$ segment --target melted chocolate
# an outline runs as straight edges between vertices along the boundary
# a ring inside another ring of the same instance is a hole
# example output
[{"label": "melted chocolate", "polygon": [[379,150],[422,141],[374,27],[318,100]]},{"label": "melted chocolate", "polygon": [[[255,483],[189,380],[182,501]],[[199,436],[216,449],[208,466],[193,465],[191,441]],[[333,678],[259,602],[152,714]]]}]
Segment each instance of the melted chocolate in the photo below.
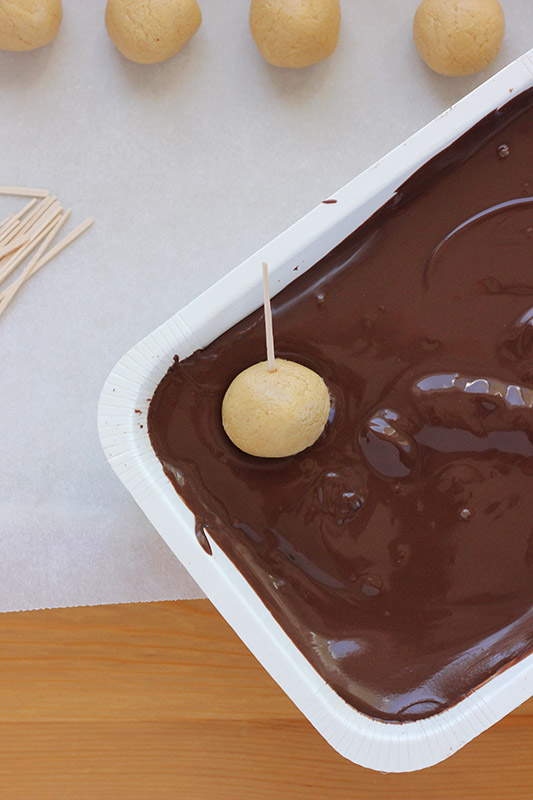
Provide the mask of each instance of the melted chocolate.
[{"label": "melted chocolate", "polygon": [[214,541],[227,553],[307,659],[344,700],[373,717],[398,721],[426,717],[453,703],[533,648],[533,96],[532,89],[490,115],[418,171],[379,212],[273,300],[277,355],[312,367],[325,378],[334,400],[332,418],[315,446],[290,459],[255,459],[237,450],[225,436],[220,419],[221,400],[236,373],[265,357],[262,312],[255,312],[206,348],[172,367],[156,391],[149,410],[150,438],[170,480]]}]

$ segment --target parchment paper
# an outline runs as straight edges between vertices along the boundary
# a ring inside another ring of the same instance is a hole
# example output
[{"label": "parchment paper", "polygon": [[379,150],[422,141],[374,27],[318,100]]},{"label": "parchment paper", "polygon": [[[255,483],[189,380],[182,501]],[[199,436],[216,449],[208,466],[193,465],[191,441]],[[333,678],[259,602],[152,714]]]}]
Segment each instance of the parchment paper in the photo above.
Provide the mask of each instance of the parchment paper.
[{"label": "parchment paper", "polygon": [[[417,0],[344,0],[341,39],[332,59],[301,72],[272,68],[259,56],[248,30],[248,0],[200,0],[204,22],[193,40],[176,58],[156,66],[134,65],[120,56],[106,36],[103,0],[64,0],[64,21],[56,43],[33,53],[0,53],[0,184],[43,186],[54,192],[73,212],[72,226],[91,214],[96,226],[30,281],[0,320],[0,611],[45,607],[197,597],[200,591],[143,516],[106,463],[97,438],[95,408],[104,379],[122,353],[239,262],[483,80],[530,47],[533,16],[530,0],[506,0],[507,34],[498,60],[485,72],[466,79],[448,79],[433,74],[421,62],[412,43],[411,26]],[[1,217],[24,202],[13,198],[0,200]]]}]

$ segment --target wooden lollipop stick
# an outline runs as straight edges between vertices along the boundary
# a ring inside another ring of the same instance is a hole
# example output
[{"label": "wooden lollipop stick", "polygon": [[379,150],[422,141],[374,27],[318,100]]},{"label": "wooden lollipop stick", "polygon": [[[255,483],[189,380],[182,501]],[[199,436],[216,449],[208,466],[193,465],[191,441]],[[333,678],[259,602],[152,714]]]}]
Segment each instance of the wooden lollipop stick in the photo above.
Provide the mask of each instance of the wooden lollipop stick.
[{"label": "wooden lollipop stick", "polygon": [[11,214],[1,221],[0,226],[0,234],[5,228],[14,218],[14,214]]},{"label": "wooden lollipop stick", "polygon": [[37,223],[43,216],[48,209],[55,204],[60,205],[54,196],[49,195],[40,202],[24,220],[22,220],[23,224],[21,228],[21,232],[31,232]]},{"label": "wooden lollipop stick", "polygon": [[14,239],[8,244],[4,246],[0,246],[0,258],[2,258],[8,254],[9,254],[23,245],[29,242],[31,237],[27,233]]},{"label": "wooden lollipop stick", "polygon": [[31,198],[18,213],[9,215],[0,221],[0,285],[28,259],[29,259],[18,276],[0,294],[0,315],[4,312],[20,289],[31,277],[79,236],[93,223],[92,218],[87,219],[52,248],[53,241],[64,224],[69,219],[70,209],[63,213],[63,207],[56,197],[45,190],[0,186],[0,194],[12,194]]},{"label": "wooden lollipop stick", "polygon": [[[48,197],[42,200],[31,212],[25,219],[19,218],[16,214],[0,237],[3,244],[7,244],[15,237],[29,232],[35,222],[54,202],[56,198]],[[29,203],[27,207],[31,207],[32,203]]]},{"label": "wooden lollipop stick", "polygon": [[51,222],[49,226],[44,232],[48,231],[46,237],[35,254],[19,277],[0,295],[1,304],[0,307],[0,314],[2,314],[20,289],[37,268],[41,258],[60,229],[70,216],[70,209],[67,212]]},{"label": "wooden lollipop stick", "polygon": [[32,275],[48,263],[52,259],[90,227],[94,222],[93,218],[88,218],[83,222],[40,259],[33,269]]},{"label": "wooden lollipop stick", "polygon": [[47,225],[34,234],[28,243],[20,248],[11,256],[7,256],[0,261],[0,284],[25,260],[25,258],[29,255],[48,233],[53,224],[57,215],[54,211],[52,218],[48,220]]},{"label": "wooden lollipop stick", "polygon": [[0,235],[4,232],[7,225],[12,221],[20,220],[37,202],[36,197],[27,203],[18,213],[8,215],[0,224]]},{"label": "wooden lollipop stick", "polygon": [[0,194],[23,196],[38,197],[45,197],[50,194],[47,190],[30,188],[16,187],[4,186],[0,186]]},{"label": "wooden lollipop stick", "polygon": [[17,214],[11,214],[0,223],[0,241],[2,241],[6,238],[7,234],[15,228],[20,227],[22,224],[20,220],[37,202],[36,197],[27,203]]},{"label": "wooden lollipop stick", "polygon": [[12,219],[10,222],[5,225],[2,231],[0,231],[0,242],[5,243],[11,240],[17,233],[16,228],[20,229],[21,225],[20,221],[16,219]]},{"label": "wooden lollipop stick", "polygon": [[31,208],[37,204],[37,198],[34,198],[28,202],[17,214],[13,215],[14,220],[15,219],[19,219],[23,217]]},{"label": "wooden lollipop stick", "polygon": [[269,288],[268,273],[268,267],[267,262],[262,262],[263,281],[264,303],[265,331],[267,352],[268,372],[276,372],[274,346],[273,327]]}]

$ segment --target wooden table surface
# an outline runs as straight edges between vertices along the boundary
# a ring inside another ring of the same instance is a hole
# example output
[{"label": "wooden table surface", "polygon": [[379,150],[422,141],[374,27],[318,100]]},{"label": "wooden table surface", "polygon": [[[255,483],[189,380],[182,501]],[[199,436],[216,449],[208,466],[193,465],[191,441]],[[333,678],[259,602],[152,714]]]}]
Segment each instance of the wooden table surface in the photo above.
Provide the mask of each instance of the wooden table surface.
[{"label": "wooden table surface", "polygon": [[0,615],[0,649],[2,673],[0,684],[0,800],[104,800],[168,798],[174,800],[290,800],[301,798],[396,800],[533,800],[533,700],[525,704],[446,762],[418,773],[398,775],[375,773],[348,763],[325,743],[254,659],[207,600],[48,610]]}]

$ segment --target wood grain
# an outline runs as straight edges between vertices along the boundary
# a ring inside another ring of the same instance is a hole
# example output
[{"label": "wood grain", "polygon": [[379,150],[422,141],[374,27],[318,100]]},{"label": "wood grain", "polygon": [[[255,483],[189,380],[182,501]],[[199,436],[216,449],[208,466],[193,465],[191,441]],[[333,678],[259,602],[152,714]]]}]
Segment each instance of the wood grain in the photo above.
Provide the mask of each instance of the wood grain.
[{"label": "wood grain", "polygon": [[359,768],[342,759],[319,736],[254,659],[207,600],[65,609],[0,615],[0,798],[8,800],[108,800],[160,800],[260,800],[310,798],[393,800],[504,800],[533,800],[533,700],[524,705],[450,759],[430,769],[409,775],[384,775]]}]

